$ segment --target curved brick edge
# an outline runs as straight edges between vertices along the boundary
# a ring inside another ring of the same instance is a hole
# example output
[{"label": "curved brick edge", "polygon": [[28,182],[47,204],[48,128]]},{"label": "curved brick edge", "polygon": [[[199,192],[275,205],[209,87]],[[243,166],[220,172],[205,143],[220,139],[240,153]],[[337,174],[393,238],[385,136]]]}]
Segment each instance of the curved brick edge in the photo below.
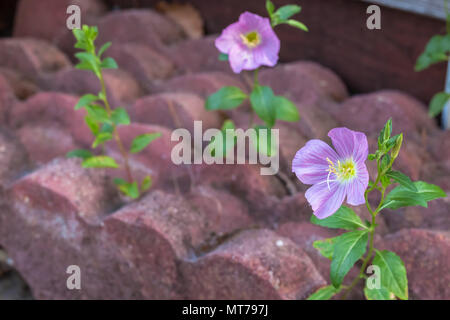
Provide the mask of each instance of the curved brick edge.
[{"label": "curved brick edge", "polygon": [[283,238],[268,230],[252,230],[242,232],[214,250],[196,260],[182,263],[182,273],[187,285],[187,292],[190,297],[196,299],[233,299],[237,300],[252,299],[303,299],[313,292],[325,283],[308,256],[288,239]]},{"label": "curved brick edge", "polygon": [[[199,297],[192,291],[192,283],[198,282],[186,277],[186,265],[199,264],[194,268],[198,275],[214,275],[219,267],[234,277],[228,285],[235,286],[234,292],[224,291],[220,285],[222,278],[209,283],[217,283],[216,295],[226,298],[232,298],[244,291],[247,298],[255,297],[296,299],[304,297],[324,282],[307,256],[287,239],[281,239],[270,231],[247,231],[225,240],[206,254],[201,251],[211,232],[211,212],[207,212],[206,205],[199,210],[199,200],[195,209],[182,197],[155,190],[140,200],[117,209],[121,204],[111,200],[118,199],[116,191],[104,170],[84,170],[77,159],[58,159],[13,183],[2,198],[0,216],[0,242],[9,253],[17,269],[31,286],[35,297],[47,299],[125,299],[132,298],[165,299]],[[67,275],[66,270],[69,265],[78,265],[82,272],[82,290],[68,290],[66,286]],[[214,256],[237,260],[232,263],[204,265],[205,257]],[[244,281],[247,274],[252,276],[246,290],[239,289]],[[229,222],[215,232],[228,232]],[[222,194],[223,201],[230,203],[230,195]],[[221,219],[230,219],[224,210]],[[299,277],[299,270],[305,271]]]},{"label": "curved brick edge", "polygon": [[6,38],[1,40],[0,41],[0,65],[14,69],[35,79],[40,73],[51,73],[71,66],[69,59],[60,51],[55,47],[46,41],[29,38]]},{"label": "curved brick edge", "polygon": [[207,111],[205,108],[205,100],[196,94],[188,93],[162,93],[143,97],[135,101],[134,105],[130,109],[130,114],[133,121],[144,123],[161,125],[172,129],[183,128],[189,130],[193,135],[194,131],[194,121],[198,120],[202,122],[203,131],[210,128],[220,128],[222,124],[220,117],[216,112]]}]

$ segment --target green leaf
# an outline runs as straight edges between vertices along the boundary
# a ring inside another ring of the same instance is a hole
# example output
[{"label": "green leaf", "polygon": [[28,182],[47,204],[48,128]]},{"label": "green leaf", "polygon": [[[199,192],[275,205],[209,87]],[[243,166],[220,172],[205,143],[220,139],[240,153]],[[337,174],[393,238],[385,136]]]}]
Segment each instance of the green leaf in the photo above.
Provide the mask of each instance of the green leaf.
[{"label": "green leaf", "polygon": [[375,257],[373,260],[372,264],[376,265],[380,268],[381,276],[381,281],[382,287],[384,287],[388,290],[393,293],[399,298],[404,300],[408,300],[408,285],[407,280],[406,269],[402,260],[394,253],[386,250],[380,251],[376,250]]},{"label": "green leaf", "polygon": [[273,3],[269,0],[267,0],[266,3],[266,9],[270,17],[272,15],[275,9],[275,7]]},{"label": "green leaf", "polygon": [[429,114],[430,117],[434,117],[438,115],[444,108],[447,103],[450,99],[450,94],[443,92],[442,92],[435,94],[430,103],[428,115]]},{"label": "green leaf", "polygon": [[108,141],[113,139],[113,135],[111,133],[107,132],[102,132],[97,135],[95,140],[92,145],[92,148],[96,148],[97,146],[102,144]]},{"label": "green leaf", "polygon": [[386,172],[391,164],[391,158],[389,154],[387,154],[383,156],[380,166],[382,172]]},{"label": "green leaf", "polygon": [[438,186],[421,181],[413,182],[413,183],[417,190],[417,192],[412,191],[404,186],[399,186],[393,189],[387,196],[380,210],[387,208],[392,209],[397,209],[401,207],[414,206],[418,206],[427,207],[427,202],[434,200],[438,198],[446,197],[446,193]]},{"label": "green leaf", "polygon": [[99,100],[99,97],[95,95],[91,94],[85,94],[80,98],[78,102],[75,106],[75,110],[77,110],[86,106],[90,105],[91,103]]},{"label": "green leaf", "polygon": [[270,87],[264,86],[256,85],[250,96],[251,105],[256,114],[266,123],[269,128],[273,127],[276,117],[276,108],[274,105],[274,93]]},{"label": "green leaf", "polygon": [[110,157],[106,156],[95,156],[86,159],[83,161],[82,166],[84,168],[118,168],[118,165],[114,159]]},{"label": "green leaf", "polygon": [[80,63],[76,65],[76,68],[83,70],[88,70],[93,71],[99,77],[100,71],[98,64],[98,60],[96,56],[89,52],[79,52],[74,55],[80,60]]},{"label": "green leaf", "polygon": [[432,37],[426,46],[425,50],[419,57],[416,63],[415,68],[416,71],[421,71],[436,63],[448,60],[448,56],[450,52],[450,34],[442,36],[443,35],[437,35]]},{"label": "green leaf", "polygon": [[111,122],[111,121],[107,112],[102,106],[98,105],[89,105],[84,108],[87,110],[88,116],[91,120],[101,123],[107,123]]},{"label": "green leaf", "polygon": [[141,188],[142,192],[144,192],[150,188],[152,184],[152,181],[151,176],[147,176],[142,180],[141,184]]},{"label": "green leaf", "polygon": [[90,151],[82,149],[76,149],[78,150],[74,150],[67,153],[66,156],[68,158],[77,158],[86,159],[92,157],[93,155]]},{"label": "green leaf", "polygon": [[358,260],[362,257],[366,250],[368,238],[368,230],[358,230],[345,233],[338,237],[336,240],[330,270],[330,275],[333,286],[337,288],[341,285],[345,276],[355,263]]},{"label": "green leaf", "polygon": [[364,293],[367,300],[395,300],[395,295],[387,289],[383,287],[379,289],[374,288],[372,289],[367,288],[367,285],[364,289]]},{"label": "green leaf", "polygon": [[391,191],[386,197],[383,204],[380,208],[382,210],[387,208],[392,209],[397,209],[402,207],[413,206],[418,206],[427,207],[427,202],[423,199],[419,193],[410,190],[402,186],[398,186]]},{"label": "green leaf", "polygon": [[302,30],[306,32],[310,31],[309,30],[307,26],[301,22],[296,20],[290,19],[284,22],[284,23]]},{"label": "green leaf", "polygon": [[297,5],[287,5],[280,7],[275,13],[275,14],[280,21],[282,22],[288,19],[292,16],[300,12],[301,11],[301,7]]},{"label": "green leaf", "polygon": [[156,139],[160,137],[161,137],[161,133],[146,133],[135,137],[132,143],[130,150],[131,153],[137,153],[144,149],[147,145]]},{"label": "green leaf", "polygon": [[100,126],[98,122],[94,119],[89,116],[87,116],[84,118],[87,125],[95,137],[99,132],[100,130]]},{"label": "green leaf", "polygon": [[418,191],[418,192],[424,200],[428,202],[439,198],[445,198],[446,194],[439,186],[421,181],[415,181],[414,184]]},{"label": "green leaf", "polygon": [[248,97],[240,88],[232,86],[225,86],[213,94],[208,97],[206,101],[205,108],[208,110],[227,110],[235,108],[239,106]]},{"label": "green leaf", "polygon": [[378,148],[383,151],[384,151],[384,146],[386,141],[390,138],[392,131],[392,119],[390,118],[386,123],[382,130],[381,131],[378,138]]},{"label": "green leaf", "polygon": [[294,103],[287,99],[287,98],[280,96],[275,96],[273,102],[275,106],[276,110],[276,118],[280,120],[294,122],[298,121],[300,118],[298,110]]},{"label": "green leaf", "polygon": [[332,258],[335,243],[338,237],[334,237],[336,238],[330,238],[321,240],[317,240],[313,242],[313,247],[318,250],[321,255],[331,260]]},{"label": "green leaf", "polygon": [[117,108],[113,110],[111,116],[112,121],[117,125],[121,124],[125,125],[129,125],[130,123],[130,118],[127,112],[124,108]]},{"label": "green leaf", "polygon": [[102,46],[99,50],[97,54],[98,57],[101,57],[102,55],[112,44],[111,42],[108,42],[103,45]]},{"label": "green leaf", "polygon": [[137,183],[135,182],[130,183],[120,178],[116,178],[112,181],[117,185],[119,190],[126,195],[133,199],[137,199],[139,196],[139,189]]},{"label": "green leaf", "polygon": [[319,219],[313,215],[311,217],[311,223],[321,226],[331,228],[339,228],[349,230],[355,230],[359,228],[367,229],[367,226],[363,224],[363,223],[359,217],[353,210],[345,206],[341,206],[334,214],[324,219]]},{"label": "green leaf", "polygon": [[307,298],[307,300],[328,300],[330,299],[341,290],[339,289],[338,289],[331,285],[327,286],[326,286],[319,289],[314,293]]},{"label": "green leaf", "polygon": [[252,145],[256,148],[257,152],[271,157],[275,156],[277,154],[278,146],[275,139],[272,139],[271,129],[265,126],[259,125],[254,127],[256,131],[256,143],[252,139]]},{"label": "green leaf", "polygon": [[218,59],[220,61],[228,61],[229,59],[229,58],[228,54],[220,53]]},{"label": "green leaf", "polygon": [[388,172],[385,175],[392,179],[399,184],[407,189],[412,190],[410,191],[416,192],[418,191],[416,187],[409,177],[402,173],[398,171],[392,171],[392,170]]},{"label": "green leaf", "polygon": [[106,57],[102,62],[100,66],[103,69],[117,69],[118,67],[117,63],[116,62],[113,58],[109,57]]}]

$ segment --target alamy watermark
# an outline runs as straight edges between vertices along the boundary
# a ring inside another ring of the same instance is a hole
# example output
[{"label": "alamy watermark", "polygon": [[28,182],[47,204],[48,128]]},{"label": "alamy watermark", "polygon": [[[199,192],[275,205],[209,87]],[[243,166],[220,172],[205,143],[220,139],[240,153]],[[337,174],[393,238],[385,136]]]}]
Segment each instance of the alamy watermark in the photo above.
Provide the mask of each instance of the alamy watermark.
[{"label": "alamy watermark", "polygon": [[[180,141],[172,150],[171,155],[172,162],[177,165],[184,164],[249,164],[261,164],[260,175],[274,175],[278,173],[279,169],[279,133],[278,129],[258,129],[250,128],[245,131],[242,129],[228,129],[224,132],[218,129],[208,129],[203,133],[202,121],[194,121],[194,135],[193,140],[190,132],[186,129],[180,128],[173,131],[171,137],[171,141]],[[234,139],[236,148],[231,148],[224,154],[223,150],[224,145],[231,144]],[[203,143],[212,141],[214,138],[215,144],[210,144],[203,149]]]}]

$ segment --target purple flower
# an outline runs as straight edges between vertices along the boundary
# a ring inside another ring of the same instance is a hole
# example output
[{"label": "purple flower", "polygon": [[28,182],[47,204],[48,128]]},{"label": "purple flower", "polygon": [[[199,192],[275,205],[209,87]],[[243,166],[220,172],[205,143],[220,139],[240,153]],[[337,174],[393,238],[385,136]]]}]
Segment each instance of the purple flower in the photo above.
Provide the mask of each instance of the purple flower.
[{"label": "purple flower", "polygon": [[228,54],[231,67],[235,73],[239,73],[243,70],[253,70],[262,65],[269,66],[275,66],[278,60],[278,56],[280,48],[280,42],[271,26],[270,20],[249,12],[244,12],[239,16],[239,21],[230,25],[222,32],[221,36],[216,39],[215,44],[219,51],[225,54]]},{"label": "purple flower", "polygon": [[328,134],[336,150],[335,152],[329,145],[322,141],[317,139],[308,141],[308,143],[296,153],[292,163],[292,170],[297,176],[302,183],[313,185],[306,191],[305,196],[312,207],[314,215],[321,219],[325,218],[333,214],[340,208],[346,196],[348,204],[356,206],[365,203],[364,193],[368,185],[369,175],[365,164],[368,154],[368,145],[367,138],[364,133],[352,131],[346,128],[334,128]]}]

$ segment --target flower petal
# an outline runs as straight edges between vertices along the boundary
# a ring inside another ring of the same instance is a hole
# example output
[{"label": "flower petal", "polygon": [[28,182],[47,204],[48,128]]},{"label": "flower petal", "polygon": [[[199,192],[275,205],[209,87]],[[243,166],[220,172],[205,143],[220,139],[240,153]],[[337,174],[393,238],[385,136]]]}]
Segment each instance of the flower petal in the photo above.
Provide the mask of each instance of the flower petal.
[{"label": "flower petal", "polygon": [[223,53],[228,54],[229,54],[232,48],[240,41],[241,41],[240,36],[241,33],[243,33],[242,28],[243,27],[238,24],[240,23],[233,23],[223,30],[222,34],[215,40],[215,45],[218,50]]},{"label": "flower petal", "polygon": [[254,63],[253,55],[252,57],[251,53],[247,50],[243,49],[238,45],[235,45],[231,50],[229,53],[229,57],[230,65],[234,73],[239,73],[243,70],[250,70],[255,69],[259,66]]},{"label": "flower petal", "polygon": [[297,152],[292,162],[292,170],[301,182],[307,184],[314,184],[325,181],[327,181],[329,164],[326,159],[328,157],[333,162],[337,161],[338,156],[332,148],[324,142],[320,140],[315,139],[307,142],[306,145]]},{"label": "flower petal", "polygon": [[314,215],[319,219],[323,219],[333,214],[341,207],[345,197],[346,193],[346,186],[341,184],[338,182],[331,182],[328,184],[327,182],[315,184],[306,191],[305,196],[308,201],[312,207]]},{"label": "flower petal", "polygon": [[339,155],[342,159],[353,158],[355,162],[366,161],[368,153],[368,147],[367,138],[364,133],[353,131],[349,129],[345,128],[335,128],[329,131],[328,135],[331,139],[334,147]]},{"label": "flower petal", "polygon": [[367,169],[364,163],[359,163],[356,168],[357,176],[355,179],[347,183],[346,188],[347,186],[347,203],[355,206],[360,205],[365,203],[364,194],[368,186],[369,178],[369,174]]}]

